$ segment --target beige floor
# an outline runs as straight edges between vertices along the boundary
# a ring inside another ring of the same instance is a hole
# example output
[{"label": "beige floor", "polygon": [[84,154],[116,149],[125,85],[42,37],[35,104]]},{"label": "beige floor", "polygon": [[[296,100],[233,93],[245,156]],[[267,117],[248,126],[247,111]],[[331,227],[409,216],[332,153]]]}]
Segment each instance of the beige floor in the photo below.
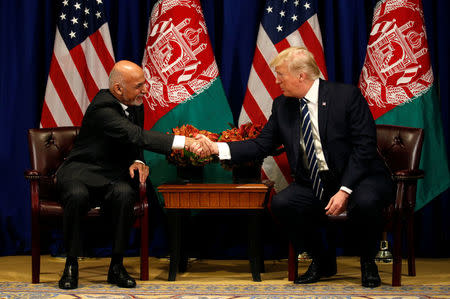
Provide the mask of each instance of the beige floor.
[{"label": "beige floor", "polygon": [[[242,260],[191,260],[187,272],[183,274],[178,274],[176,283],[247,283],[251,282],[251,276],[248,261]],[[416,259],[417,277],[406,276],[407,270],[406,260],[403,265],[402,285],[411,285],[450,284],[450,259],[422,259]],[[8,257],[0,257],[0,281],[31,282],[31,256],[10,256]],[[80,261],[80,283],[105,283],[109,262],[109,258],[88,258]],[[359,260],[355,257],[338,257],[338,274],[332,278],[319,282],[326,284],[360,284],[360,277]],[[55,283],[61,274],[64,266],[65,259],[46,256],[41,257],[41,282]],[[263,283],[287,283],[287,260],[269,260],[265,262],[266,273],[262,274]],[[150,279],[148,283],[156,282],[160,283],[167,282],[169,260],[165,259],[150,258]],[[125,266],[133,277],[139,278],[139,257],[125,258]],[[378,264],[383,284],[388,286],[391,282],[392,264]],[[308,262],[301,262],[299,266],[300,274],[306,270]]]}]

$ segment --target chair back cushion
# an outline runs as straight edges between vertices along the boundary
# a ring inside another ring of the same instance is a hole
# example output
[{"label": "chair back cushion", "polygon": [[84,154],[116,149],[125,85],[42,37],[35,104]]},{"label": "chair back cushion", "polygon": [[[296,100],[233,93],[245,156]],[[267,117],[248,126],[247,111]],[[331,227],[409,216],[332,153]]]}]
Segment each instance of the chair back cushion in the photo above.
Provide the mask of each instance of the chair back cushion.
[{"label": "chair back cushion", "polygon": [[377,135],[377,139],[378,151],[386,163],[392,173],[394,173],[400,170],[407,170],[418,169],[420,160],[423,140],[423,129],[390,125],[376,125]]},{"label": "chair back cushion", "polygon": [[28,129],[28,141],[29,145],[30,161],[32,169],[38,171],[41,176],[39,184],[39,196],[41,200],[51,200],[54,189],[54,176],[56,171],[68,155],[73,147],[74,141],[79,132],[79,127],[60,127],[56,128],[50,128]]}]

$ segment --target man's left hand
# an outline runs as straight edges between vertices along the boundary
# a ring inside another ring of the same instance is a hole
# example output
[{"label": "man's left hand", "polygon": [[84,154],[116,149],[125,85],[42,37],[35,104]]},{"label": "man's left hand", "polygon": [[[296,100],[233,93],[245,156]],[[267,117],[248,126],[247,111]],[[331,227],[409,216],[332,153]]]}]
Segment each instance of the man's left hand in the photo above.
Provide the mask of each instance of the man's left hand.
[{"label": "man's left hand", "polygon": [[325,208],[326,212],[326,215],[330,215],[337,216],[341,214],[346,210],[349,196],[351,196],[343,190],[339,190],[330,200]]},{"label": "man's left hand", "polygon": [[129,170],[131,179],[132,178],[134,178],[134,174],[135,170],[137,170],[139,174],[139,179],[140,183],[144,183],[146,180],[149,174],[149,167],[146,165],[140,162],[135,162],[130,166]]}]

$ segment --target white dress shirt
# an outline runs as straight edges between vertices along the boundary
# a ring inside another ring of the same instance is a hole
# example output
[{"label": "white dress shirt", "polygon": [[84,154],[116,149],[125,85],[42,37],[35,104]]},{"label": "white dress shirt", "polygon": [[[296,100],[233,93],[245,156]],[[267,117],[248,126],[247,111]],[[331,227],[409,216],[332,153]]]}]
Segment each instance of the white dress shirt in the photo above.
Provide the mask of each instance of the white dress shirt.
[{"label": "white dress shirt", "polygon": [[[319,79],[316,79],[309,90],[304,98],[306,99],[308,109],[310,114],[310,118],[312,127],[312,134],[316,155],[319,171],[325,171],[329,169],[325,160],[322,148],[320,136],[318,128],[318,101],[319,83]],[[304,137],[300,138],[300,144],[303,150],[305,151]],[[304,165],[308,165],[306,154],[303,157],[305,161]],[[301,111],[298,112],[301,114]],[[298,100],[301,101],[301,99]]]}]

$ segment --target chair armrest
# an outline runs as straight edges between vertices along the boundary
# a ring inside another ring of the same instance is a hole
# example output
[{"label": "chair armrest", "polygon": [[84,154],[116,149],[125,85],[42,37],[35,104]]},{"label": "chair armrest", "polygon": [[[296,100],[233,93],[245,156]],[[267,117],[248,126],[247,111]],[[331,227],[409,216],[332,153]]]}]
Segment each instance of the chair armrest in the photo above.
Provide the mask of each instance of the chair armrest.
[{"label": "chair armrest", "polygon": [[56,177],[54,174],[48,175],[43,175],[38,171],[33,169],[31,170],[26,170],[24,173],[24,177],[32,182],[38,183],[55,184],[56,184]]},{"label": "chair armrest", "polygon": [[39,183],[42,177],[42,176],[37,170],[31,169],[33,170],[26,170],[24,173],[24,177],[28,180],[30,181],[30,190],[31,200],[32,218],[33,226],[38,224],[36,224],[36,222],[39,216],[40,205],[39,202]]},{"label": "chair armrest", "polygon": [[140,183],[139,186],[139,201],[147,201],[147,189],[145,181],[144,183]]},{"label": "chair armrest", "polygon": [[135,214],[140,217],[141,217],[141,221],[142,220],[148,221],[148,204],[147,191],[146,184],[145,182],[139,184],[139,195],[138,202],[136,202],[135,207]]},{"label": "chair armrest", "polygon": [[24,177],[29,180],[39,180],[41,177],[41,175],[37,170],[31,169],[24,171]]},{"label": "chair armrest", "polygon": [[398,181],[406,181],[422,179],[424,176],[424,171],[420,169],[406,169],[404,170],[399,170],[394,173],[393,174],[393,178]]}]

